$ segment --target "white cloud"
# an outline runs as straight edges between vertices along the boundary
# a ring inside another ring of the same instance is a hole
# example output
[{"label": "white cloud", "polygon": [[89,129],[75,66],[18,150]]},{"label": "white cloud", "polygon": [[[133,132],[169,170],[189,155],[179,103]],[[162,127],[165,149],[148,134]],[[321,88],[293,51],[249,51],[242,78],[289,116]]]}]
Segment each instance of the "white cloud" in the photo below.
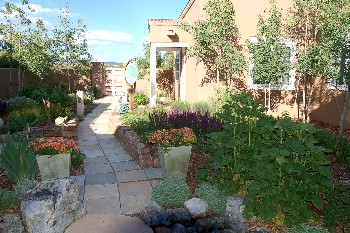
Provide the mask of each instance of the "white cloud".
[{"label": "white cloud", "polygon": [[104,61],[104,57],[102,56],[97,55],[93,55],[93,61]]},{"label": "white cloud", "polygon": [[31,13],[34,14],[41,14],[45,13],[48,14],[52,14],[54,13],[59,14],[61,13],[60,9],[56,8],[49,8],[43,7],[39,5],[35,4],[29,4],[29,7],[35,11]]},{"label": "white cloud", "polygon": [[141,36],[141,39],[144,41],[148,41],[149,40],[149,36],[143,35],[145,36]]},{"label": "white cloud", "polygon": [[94,45],[103,46],[119,44],[133,45],[134,43],[132,40],[132,35],[128,33],[124,32],[117,31],[97,30],[90,30],[86,35],[88,45]]}]

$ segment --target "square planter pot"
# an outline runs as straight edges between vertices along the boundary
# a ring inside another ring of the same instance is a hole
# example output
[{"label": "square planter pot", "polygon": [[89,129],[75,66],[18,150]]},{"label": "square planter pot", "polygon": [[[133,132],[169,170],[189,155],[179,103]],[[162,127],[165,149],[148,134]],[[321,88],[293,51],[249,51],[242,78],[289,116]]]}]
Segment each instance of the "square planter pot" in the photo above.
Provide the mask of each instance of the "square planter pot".
[{"label": "square planter pot", "polygon": [[37,155],[36,157],[40,173],[42,180],[52,179],[56,178],[69,177],[70,173],[71,163],[71,157],[70,153],[66,153],[68,154],[59,154],[51,156],[52,155]]},{"label": "square planter pot", "polygon": [[166,178],[176,177],[181,179],[185,179],[186,178],[189,165],[189,161],[191,153],[192,147],[193,146],[182,146],[178,147],[171,147],[165,148],[159,147],[158,150],[160,158],[160,161],[161,167]]}]

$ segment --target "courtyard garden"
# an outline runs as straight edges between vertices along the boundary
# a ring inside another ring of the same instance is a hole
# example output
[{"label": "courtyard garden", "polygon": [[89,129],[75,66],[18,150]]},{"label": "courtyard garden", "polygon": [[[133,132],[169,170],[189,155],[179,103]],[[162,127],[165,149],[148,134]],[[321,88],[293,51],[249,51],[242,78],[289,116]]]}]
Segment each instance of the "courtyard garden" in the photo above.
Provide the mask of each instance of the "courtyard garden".
[{"label": "courtyard garden", "polygon": [[234,93],[227,91],[221,91],[207,103],[190,103],[170,101],[154,108],[140,107],[121,116],[123,123],[131,126],[132,130],[136,132],[143,143],[150,147],[164,147],[192,145],[192,151],[189,162],[189,166],[184,183],[166,179],[153,191],[153,199],[165,207],[181,207],[186,200],[193,196],[199,197],[207,201],[212,215],[224,215],[226,206],[226,196],[239,195],[244,197],[244,209],[243,216],[254,224],[261,225],[278,232],[285,232],[288,227],[290,232],[327,232],[349,232],[350,198],[349,175],[350,163],[348,153],[350,146],[347,136],[339,139],[337,135],[337,128],[320,122],[307,123],[294,121],[288,116],[275,118],[267,114],[267,109],[262,108],[250,93]]},{"label": "courtyard garden", "polygon": [[[17,97],[9,99],[0,100],[0,116],[3,124],[0,131],[3,147],[0,151],[0,215],[10,212],[19,210],[19,202],[20,198],[25,192],[34,187],[36,183],[42,180],[55,177],[45,176],[39,162],[38,158],[48,154],[49,165],[43,165],[48,167],[52,164],[55,156],[63,154],[69,154],[69,164],[67,166],[66,174],[60,173],[58,177],[84,175],[84,168],[85,156],[80,150],[77,141],[77,126],[80,121],[84,120],[84,116],[77,116],[76,112],[77,100],[75,94],[71,94],[61,85],[55,85],[50,87],[46,84],[35,86],[30,86],[23,88]],[[88,94],[84,97],[85,107],[85,116],[97,105],[93,103],[93,96]],[[62,172],[63,167],[61,167],[58,172]]]}]

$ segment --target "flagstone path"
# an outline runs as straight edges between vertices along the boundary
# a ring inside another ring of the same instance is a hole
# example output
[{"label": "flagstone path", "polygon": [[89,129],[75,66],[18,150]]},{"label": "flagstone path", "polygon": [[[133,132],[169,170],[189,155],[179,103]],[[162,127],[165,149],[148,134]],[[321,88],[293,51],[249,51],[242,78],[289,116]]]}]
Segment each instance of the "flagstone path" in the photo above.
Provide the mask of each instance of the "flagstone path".
[{"label": "flagstone path", "polygon": [[[78,142],[81,150],[86,154],[85,175],[85,184],[84,203],[88,214],[70,226],[66,232],[78,232],[79,226],[85,228],[87,224],[92,222],[86,219],[96,219],[96,224],[91,224],[96,228],[99,222],[104,228],[108,221],[117,224],[116,219],[120,219],[126,222],[131,221],[119,215],[129,215],[137,213],[148,204],[151,202],[151,192],[155,185],[163,178],[161,168],[142,169],[124,149],[119,141],[114,137],[115,129],[110,127],[110,118],[116,107],[117,103],[117,99],[110,97],[105,97],[99,101],[99,105],[78,125]],[[110,232],[103,228],[99,228],[96,232]],[[148,232],[148,230],[143,231],[133,231],[135,232]],[[135,227],[140,224],[134,224]],[[134,232],[131,230],[126,232]]]}]

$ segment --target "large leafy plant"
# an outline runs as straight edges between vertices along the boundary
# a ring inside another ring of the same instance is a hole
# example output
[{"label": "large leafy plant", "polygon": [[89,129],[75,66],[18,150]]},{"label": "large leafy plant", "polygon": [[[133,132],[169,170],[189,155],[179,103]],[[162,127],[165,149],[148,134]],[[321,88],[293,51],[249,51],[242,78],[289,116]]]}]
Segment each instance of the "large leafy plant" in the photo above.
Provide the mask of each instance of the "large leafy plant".
[{"label": "large leafy plant", "polygon": [[244,203],[245,207],[244,213],[245,217],[261,216],[265,220],[271,220],[278,216],[283,218],[287,224],[302,223],[316,216],[310,208],[310,204],[319,210],[323,210],[323,201],[320,195],[331,186],[331,171],[326,165],[328,161],[324,154],[324,148],[316,145],[316,141],[312,135],[318,131],[312,125],[292,122],[288,117],[280,120],[275,119],[270,116],[265,115],[264,110],[259,107],[259,102],[255,101],[251,94],[238,94],[232,96],[225,106],[221,117],[225,122],[223,131],[212,133],[206,143],[206,150],[211,156],[210,162],[197,174],[198,178],[217,183],[225,190],[230,193],[239,191],[246,195]]}]

